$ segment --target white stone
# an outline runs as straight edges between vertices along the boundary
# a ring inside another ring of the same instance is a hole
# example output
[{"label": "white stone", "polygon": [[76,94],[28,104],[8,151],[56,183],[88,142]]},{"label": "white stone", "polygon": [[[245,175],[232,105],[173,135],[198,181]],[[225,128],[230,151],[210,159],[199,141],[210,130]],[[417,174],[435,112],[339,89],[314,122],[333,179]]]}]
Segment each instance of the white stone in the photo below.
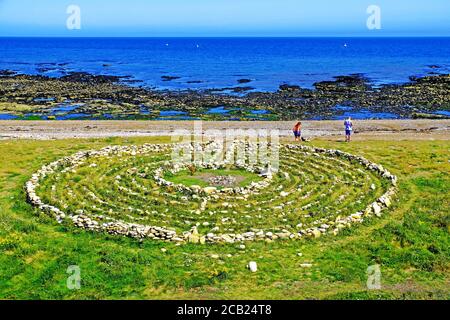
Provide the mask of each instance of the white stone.
[{"label": "white stone", "polygon": [[251,272],[256,272],[257,270],[257,263],[253,261],[251,261],[250,263],[249,261],[248,268]]},{"label": "white stone", "polygon": [[207,187],[202,190],[207,194],[212,194],[216,192],[217,192],[217,188],[215,187]]},{"label": "white stone", "polygon": [[300,264],[300,267],[305,268],[311,268],[312,266],[312,264],[308,263],[307,263]]},{"label": "white stone", "polygon": [[381,216],[381,208],[378,204],[378,202],[377,204],[376,202],[372,204],[372,208],[375,215],[379,217]]},{"label": "white stone", "polygon": [[321,236],[321,232],[317,229],[313,229],[315,230],[312,230],[312,234],[314,238],[319,238]]}]

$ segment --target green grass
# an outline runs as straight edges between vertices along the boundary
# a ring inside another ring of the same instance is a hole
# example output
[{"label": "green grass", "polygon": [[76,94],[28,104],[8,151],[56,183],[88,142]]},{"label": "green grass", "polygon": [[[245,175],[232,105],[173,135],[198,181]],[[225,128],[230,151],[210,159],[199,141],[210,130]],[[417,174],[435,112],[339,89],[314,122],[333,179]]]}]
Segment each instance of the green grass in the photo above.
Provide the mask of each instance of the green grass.
[{"label": "green grass", "polygon": [[[301,228],[296,226],[302,223],[302,230],[324,223],[333,223],[338,216],[344,217],[363,210],[385,192],[387,181],[359,165],[336,157],[325,156],[299,150],[287,150],[282,148],[280,152],[280,172],[273,177],[269,185],[253,193],[246,199],[240,194],[223,194],[204,203],[197,195],[187,195],[173,187],[160,187],[153,178],[154,171],[170,158],[170,153],[148,153],[132,156],[111,156],[91,157],[75,168],[68,171],[61,168],[41,181],[37,192],[44,202],[62,209],[68,214],[75,214],[80,210],[100,223],[105,222],[95,216],[101,215],[141,224],[174,228],[180,234],[196,225],[201,234],[243,233],[260,229],[278,234],[286,230],[291,233],[297,233]],[[175,173],[166,170],[165,176],[175,182],[186,185],[198,184],[206,186],[211,175],[233,175],[245,185],[253,181],[262,179],[256,174],[232,166],[219,170],[209,170],[201,169],[192,176],[186,171]],[[375,191],[370,188],[374,183]]]},{"label": "green grass", "polygon": [[188,186],[197,185],[202,187],[206,187],[210,185],[207,181],[198,177],[201,174],[210,174],[218,176],[228,176],[241,177],[244,179],[235,186],[244,187],[248,185],[252,182],[257,182],[263,179],[257,174],[241,169],[220,169],[216,170],[206,169],[198,169],[193,176],[188,170],[184,170],[180,171],[175,174],[166,174],[165,179],[174,183],[178,184],[182,184]]},{"label": "green grass", "polygon": [[25,113],[26,112],[30,112],[36,108],[36,106],[23,104],[15,103],[4,102],[0,102],[0,112],[12,112],[13,114],[17,112],[21,112]]},{"label": "green grass", "polygon": [[[207,299],[449,299],[450,233],[449,203],[450,185],[449,141],[367,141],[344,144],[328,141],[316,141],[313,145],[339,149],[363,156],[383,165],[399,177],[399,194],[393,208],[381,218],[375,218],[338,235],[309,240],[266,243],[248,243],[245,250],[241,250],[235,245],[201,245],[191,244],[180,246],[169,243],[136,240],[88,232],[56,223],[54,219],[36,211],[25,202],[23,186],[32,174],[44,164],[80,150],[97,149],[109,144],[133,144],[168,141],[164,138],[144,138],[122,139],[111,138],[103,140],[29,141],[0,141],[0,299],[163,299],[168,298]],[[382,274],[382,290],[366,290],[366,268],[374,264],[380,264]],[[81,290],[69,290],[66,286],[68,265],[78,265],[81,269]],[[244,267],[251,260],[258,262],[258,272],[252,274]],[[311,268],[300,268],[301,263],[313,263]],[[220,259],[212,259],[211,254],[218,254]]]}]

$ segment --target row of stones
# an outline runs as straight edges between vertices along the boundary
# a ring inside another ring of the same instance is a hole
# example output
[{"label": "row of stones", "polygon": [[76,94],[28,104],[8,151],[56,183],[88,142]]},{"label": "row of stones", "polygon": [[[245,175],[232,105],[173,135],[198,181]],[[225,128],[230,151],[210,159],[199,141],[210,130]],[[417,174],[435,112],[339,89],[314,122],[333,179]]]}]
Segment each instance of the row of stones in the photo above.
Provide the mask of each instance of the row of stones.
[{"label": "row of stones", "polygon": [[[340,214],[340,210],[334,210],[334,215],[324,216],[308,223],[300,224],[302,223],[297,224],[294,229],[291,225],[280,226],[276,228],[271,228],[269,235],[275,234],[279,234],[283,235],[293,233],[298,233],[295,231],[302,228],[306,228],[311,225],[321,227],[323,224],[326,228],[326,225],[333,225],[334,221],[329,223],[333,216],[336,216]],[[322,155],[315,153],[307,152],[303,150],[302,154],[306,155],[309,157],[314,157],[318,159],[321,166],[319,170],[324,168],[326,166],[335,167],[335,163],[339,163],[343,166],[347,168],[352,168],[350,162],[341,160],[340,158],[335,158],[332,166],[327,160],[331,160],[332,158],[328,156]],[[256,208],[253,204],[253,210],[260,211],[261,207],[260,204],[265,203],[263,202],[270,203],[274,199],[288,197],[291,193],[292,195],[298,190],[290,190],[290,192],[281,191],[278,197],[279,188],[277,188],[278,192],[274,190],[275,194],[272,195],[271,200],[267,201],[262,201],[258,202],[258,206]],[[270,207],[266,213],[271,214],[273,213],[279,216],[284,215],[284,204],[291,205],[296,202],[293,200],[291,195],[291,201],[281,203],[278,205],[274,205]],[[206,203],[211,199],[215,199],[215,197],[220,197],[216,200],[224,201],[227,196],[223,194],[219,196],[217,195],[202,195],[201,199],[203,200],[200,208],[196,214],[198,215],[206,209]],[[301,152],[297,151],[288,151],[284,149],[283,156],[288,154],[295,156],[287,159],[292,159],[288,161],[289,167],[293,165],[296,160],[300,162],[302,161],[300,157],[294,157]],[[222,206],[226,209],[228,209],[234,206],[242,206],[243,204],[234,202],[236,201],[231,201],[232,204],[226,202],[222,202]],[[212,233],[218,233],[221,228],[214,227],[208,231],[203,234]],[[368,170],[364,170],[359,167],[353,167],[354,171],[358,171],[364,173],[368,176]],[[253,231],[258,234],[260,234],[260,228],[250,228],[244,231]],[[234,230],[229,228],[220,233],[239,233]],[[287,175],[284,179],[289,180],[290,178],[288,172],[281,172],[280,171],[280,176],[284,176],[281,173]],[[202,225],[207,226],[210,224],[206,222],[203,223],[199,222],[194,225],[198,226]],[[161,222],[165,224],[171,226],[170,221],[166,221],[162,220]],[[198,199],[199,197],[195,194],[191,197]],[[189,201],[185,196],[180,198],[184,198],[183,201]],[[169,202],[175,204],[179,204],[181,203],[174,201]],[[356,183],[354,178],[352,175],[352,183]],[[207,214],[215,214],[215,211],[211,211]],[[239,197],[234,195],[233,199],[237,199]],[[192,238],[196,239],[198,238],[195,234]],[[256,192],[252,192],[252,196],[257,194]],[[314,202],[316,203],[320,203],[320,199]],[[130,193],[139,196],[139,195],[134,192]],[[307,207],[302,207],[302,210],[307,209]],[[303,171],[295,171],[301,174]],[[261,215],[259,215],[259,219],[263,219]],[[184,223],[187,225],[193,225],[190,223]],[[278,213],[273,212],[274,210],[278,210]],[[308,164],[308,166],[313,166],[312,164]],[[170,193],[166,196],[172,196]],[[246,206],[250,207],[250,204],[246,205]],[[237,211],[232,213],[237,214]],[[251,226],[251,222],[247,220],[250,224]],[[333,184],[329,187],[332,188]],[[304,164],[302,166],[306,168]],[[134,210],[140,210],[139,208]],[[375,185],[372,186],[375,188]],[[245,201],[245,197],[240,197],[244,198]],[[193,213],[194,211],[190,212]],[[230,219],[234,220],[233,218]]]},{"label": "row of stones", "polygon": [[63,158],[48,165],[43,166],[37,173],[33,174],[30,180],[25,185],[28,201],[36,207],[55,216],[59,223],[68,218],[75,226],[90,230],[106,232],[111,234],[127,236],[137,238],[146,238],[180,242],[209,243],[225,242],[230,243],[246,241],[265,240],[269,241],[277,239],[298,239],[304,237],[318,237],[327,233],[337,234],[340,230],[353,224],[362,222],[364,218],[373,215],[380,216],[383,209],[389,207],[395,194],[397,178],[381,166],[371,162],[367,159],[337,150],[330,150],[305,146],[287,145],[286,148],[293,150],[298,149],[320,154],[325,154],[329,156],[340,157],[357,162],[391,182],[391,186],[388,191],[364,210],[343,218],[339,217],[332,221],[324,221],[321,225],[299,230],[296,234],[285,230],[275,233],[267,232],[263,230],[251,231],[239,234],[219,234],[209,233],[205,235],[200,235],[195,227],[188,231],[179,234],[174,230],[166,228],[129,223],[114,219],[110,219],[106,223],[99,222],[83,214],[73,215],[68,215],[58,208],[44,203],[36,193],[36,189],[42,179],[60,169],[67,170],[83,164],[86,159],[93,157],[110,156],[124,154],[133,156],[153,152],[164,152],[171,148],[170,144],[151,145],[139,146],[117,146],[107,147],[97,151],[79,152],[72,156]]},{"label": "row of stones", "polygon": [[[252,192],[269,186],[273,176],[269,170],[243,164],[236,164],[235,167],[238,168],[261,175],[264,179],[258,182],[251,182],[248,186],[231,188],[229,187],[220,189],[212,186],[203,187],[196,185],[188,186],[181,184],[176,184],[163,178],[164,172],[166,170],[173,174],[187,168],[192,164],[188,163],[175,163],[165,169],[159,167],[154,173],[154,179],[158,185],[166,187],[171,187],[180,192],[186,193],[191,195],[196,194],[200,194],[206,196],[214,194],[247,194]],[[199,162],[195,164],[196,168],[205,169],[210,169],[215,170],[224,168],[227,164],[226,162]]]},{"label": "row of stones", "polygon": [[61,223],[65,220],[70,220],[75,226],[89,230],[102,232],[106,232],[110,234],[127,236],[137,238],[151,238],[184,242],[184,240],[176,237],[176,231],[154,226],[148,226],[124,222],[108,217],[104,217],[109,222],[101,223],[84,214],[67,214],[58,208],[54,206],[44,203],[41,198],[37,195],[36,190],[40,186],[40,181],[62,169],[62,172],[69,171],[85,163],[87,159],[95,157],[104,157],[125,155],[136,156],[142,154],[164,152],[168,152],[172,145],[170,144],[146,144],[141,146],[109,146],[97,151],[93,151],[79,152],[71,156],[60,159],[42,167],[40,170],[33,174],[30,180],[26,182],[25,187],[28,202],[42,211],[55,216],[56,220]]},{"label": "row of stones", "polygon": [[324,234],[331,234],[336,235],[343,229],[350,226],[355,223],[362,223],[365,217],[369,217],[373,215],[380,217],[383,209],[390,207],[392,203],[392,199],[395,195],[396,191],[397,177],[393,175],[382,166],[371,162],[367,159],[337,150],[330,150],[305,146],[291,145],[285,147],[292,150],[298,149],[312,153],[316,155],[325,154],[329,156],[345,158],[351,161],[355,161],[387,180],[391,183],[391,188],[374,202],[367,206],[365,210],[357,212],[344,218],[338,217],[333,220],[320,221],[320,225],[316,220],[313,225],[319,224],[318,226],[302,229],[295,233],[285,230],[278,232],[265,232],[261,229],[240,234],[228,234],[216,235],[213,233],[209,233],[205,236],[199,235],[195,227],[188,233],[183,236],[187,236],[190,242],[223,242],[232,243],[246,241],[262,240],[271,241],[277,239],[298,239],[304,237],[313,237],[317,238]]},{"label": "row of stones", "polygon": [[[324,232],[331,227],[335,225],[340,227],[347,223],[345,220],[339,218],[337,223],[329,218],[324,217],[307,224],[310,225],[317,226],[317,229],[311,229],[314,235],[320,234],[316,231],[318,230]],[[271,239],[293,237],[298,237],[297,232],[293,234],[290,230],[282,229],[271,232],[267,232],[268,238],[266,239]],[[191,235],[189,235],[189,239],[193,242],[200,242],[204,241],[204,238],[215,236],[214,232],[219,230],[212,230],[204,237],[198,234],[198,230],[194,227],[191,231]],[[262,231],[256,228],[252,228],[249,233],[244,234],[249,237],[265,238]],[[241,241],[235,239],[240,239],[239,235],[233,234],[229,234],[224,237],[227,242]],[[313,153],[309,151],[303,150],[304,153],[325,160],[330,158],[329,156],[325,156],[315,152]],[[357,220],[362,218],[362,212],[352,215],[352,220]],[[273,199],[280,197],[286,197],[290,193],[282,191],[279,196],[274,195]],[[289,174],[286,172],[281,172],[288,176],[285,178],[289,180]],[[296,226],[299,229],[303,227],[303,223]],[[343,165],[350,165],[340,159]],[[203,199],[208,199],[212,196],[204,196]],[[363,172],[359,167],[357,170]],[[273,207],[273,209],[277,209],[277,207]],[[340,158],[336,158],[337,161]],[[284,209],[281,206],[280,209]],[[374,184],[372,189],[375,187]],[[221,199],[223,199],[222,195]]]}]

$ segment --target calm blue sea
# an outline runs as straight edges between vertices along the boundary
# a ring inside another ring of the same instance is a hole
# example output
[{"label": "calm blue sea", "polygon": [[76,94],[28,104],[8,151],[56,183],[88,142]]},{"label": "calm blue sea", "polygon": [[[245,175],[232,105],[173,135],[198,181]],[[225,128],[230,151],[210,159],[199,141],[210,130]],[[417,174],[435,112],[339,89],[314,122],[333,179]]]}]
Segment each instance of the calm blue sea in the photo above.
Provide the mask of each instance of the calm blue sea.
[{"label": "calm blue sea", "polygon": [[[82,71],[97,74],[106,74],[128,76],[143,82],[133,84],[166,89],[195,89],[240,86],[250,86],[262,91],[274,91],[282,83],[295,84],[310,88],[314,82],[332,79],[333,76],[355,73],[363,73],[376,84],[406,82],[411,75],[424,75],[430,72],[443,73],[450,73],[450,38],[170,38],[166,39],[160,38],[0,38],[0,69],[9,69],[30,74],[41,74],[51,76],[59,76],[72,71]],[[170,81],[163,81],[162,76],[181,77]],[[252,80],[250,83],[238,84],[238,80],[244,78]],[[440,68],[429,68],[432,64]]]}]

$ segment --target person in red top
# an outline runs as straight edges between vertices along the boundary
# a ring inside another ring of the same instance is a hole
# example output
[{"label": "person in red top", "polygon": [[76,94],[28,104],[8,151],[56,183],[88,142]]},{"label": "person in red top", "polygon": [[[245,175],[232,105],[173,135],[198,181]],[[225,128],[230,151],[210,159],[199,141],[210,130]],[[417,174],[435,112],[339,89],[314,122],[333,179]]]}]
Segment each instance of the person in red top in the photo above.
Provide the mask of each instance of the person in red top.
[{"label": "person in red top", "polygon": [[293,131],[295,139],[295,141],[300,141],[301,139],[301,134],[302,124],[303,123],[299,122],[294,126]]}]

